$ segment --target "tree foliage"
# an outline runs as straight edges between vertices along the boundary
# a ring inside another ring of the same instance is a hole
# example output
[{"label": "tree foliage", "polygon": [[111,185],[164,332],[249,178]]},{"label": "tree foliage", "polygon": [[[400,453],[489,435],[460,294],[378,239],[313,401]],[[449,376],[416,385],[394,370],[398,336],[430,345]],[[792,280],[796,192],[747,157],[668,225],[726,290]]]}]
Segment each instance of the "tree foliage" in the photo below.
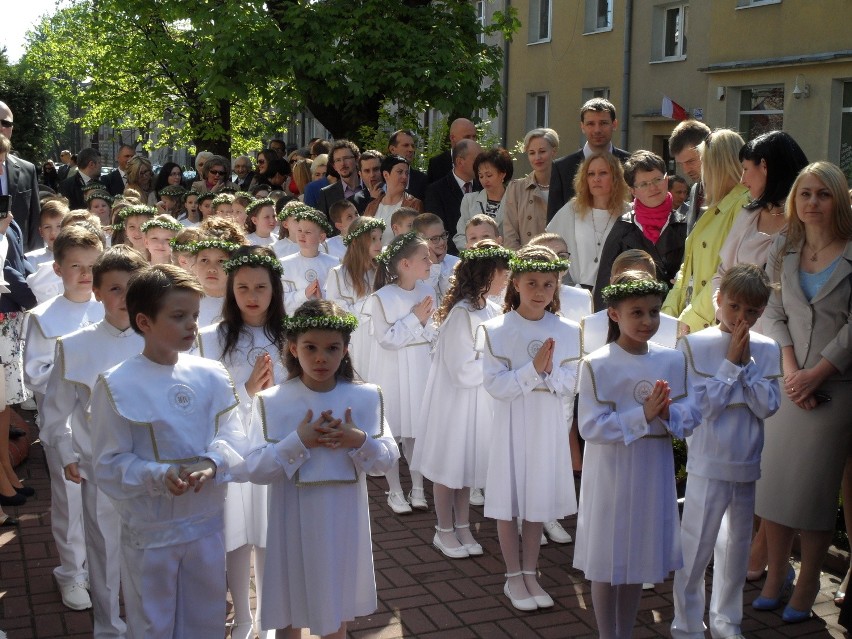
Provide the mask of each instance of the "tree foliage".
[{"label": "tree foliage", "polygon": [[[503,63],[502,48],[480,43],[481,27],[472,2],[458,0],[266,0],[266,4],[285,37],[297,95],[317,119],[337,137],[357,137],[360,126],[376,127],[381,109],[388,101],[399,105],[422,105],[450,115],[474,116],[479,109],[495,110],[501,99],[500,76]],[[519,25],[513,9],[506,13],[497,12],[486,33],[501,32],[508,40]]]},{"label": "tree foliage", "polygon": [[280,130],[294,106],[287,92],[288,80],[286,67],[274,63],[273,53],[282,36],[268,17],[261,0],[76,0],[45,19],[28,36],[28,47],[23,62],[32,77],[49,82],[52,89],[67,104],[81,107],[80,124],[91,132],[103,123],[118,128],[138,128],[149,132],[148,139],[178,147],[192,145],[225,154],[256,148],[270,131]]}]

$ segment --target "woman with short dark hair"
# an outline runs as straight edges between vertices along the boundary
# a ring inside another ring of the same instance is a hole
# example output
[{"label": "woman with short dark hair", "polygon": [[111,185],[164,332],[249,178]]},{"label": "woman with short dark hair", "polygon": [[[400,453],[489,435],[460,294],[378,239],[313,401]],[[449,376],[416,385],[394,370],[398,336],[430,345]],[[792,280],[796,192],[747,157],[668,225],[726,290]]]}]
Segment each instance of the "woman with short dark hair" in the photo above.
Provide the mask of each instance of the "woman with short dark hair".
[{"label": "woman with short dark hair", "polygon": [[389,153],[381,162],[381,170],[385,186],[385,191],[383,197],[372,200],[365,209],[363,215],[383,219],[387,225],[382,238],[383,244],[388,244],[393,238],[393,232],[391,226],[391,217],[395,211],[402,207],[411,208],[419,212],[423,211],[423,202],[406,192],[410,168],[407,160],[401,156]]},{"label": "woman with short dark hair", "polygon": [[513,164],[512,159],[508,152],[502,147],[496,147],[484,151],[476,157],[473,167],[474,173],[483,187],[481,191],[464,194],[460,207],[460,216],[453,240],[460,251],[466,247],[465,229],[468,222],[474,215],[485,214],[494,219],[497,225],[499,233],[502,237],[503,230],[504,204],[507,184],[511,181],[513,174]]}]

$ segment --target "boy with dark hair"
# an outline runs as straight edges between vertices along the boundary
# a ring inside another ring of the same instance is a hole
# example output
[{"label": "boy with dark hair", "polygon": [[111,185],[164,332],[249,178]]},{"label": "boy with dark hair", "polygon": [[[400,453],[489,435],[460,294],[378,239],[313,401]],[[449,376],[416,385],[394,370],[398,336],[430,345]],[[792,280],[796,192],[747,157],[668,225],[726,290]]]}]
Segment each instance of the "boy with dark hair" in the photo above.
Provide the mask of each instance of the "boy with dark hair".
[{"label": "boy with dark hair", "polygon": [[225,616],[225,552],[223,534],[225,484],[242,461],[245,440],[237,409],[238,402],[230,376],[220,363],[185,354],[195,343],[202,286],[194,276],[174,265],[155,265],[134,273],[129,282],[126,297],[129,325],[144,339],[143,351],[97,377],[91,403],[94,474],[98,487],[109,497],[120,516],[122,529],[123,589],[129,637],[213,637],[221,634]]},{"label": "boy with dark hair", "polygon": [[148,266],[145,259],[137,250],[125,245],[118,245],[107,250],[92,267],[94,297],[104,305],[104,320],[57,339],[54,365],[48,378],[42,411],[42,437],[53,442],[63,466],[65,479],[81,486],[87,564],[91,587],[90,591],[94,615],[94,637],[122,637],[127,631],[119,609],[120,565],[120,522],[116,510],[95,482],[92,463],[92,440],[89,422],[90,394],[99,374],[142,350],[142,340],[130,328],[125,301],[127,283],[132,273]]},{"label": "boy with dark hair", "polygon": [[327,239],[325,243],[326,249],[328,254],[341,261],[347,249],[343,244],[342,239],[348,232],[351,225],[359,216],[356,206],[348,200],[340,200],[331,205],[329,212],[329,217],[334,227],[337,231],[337,235]]}]

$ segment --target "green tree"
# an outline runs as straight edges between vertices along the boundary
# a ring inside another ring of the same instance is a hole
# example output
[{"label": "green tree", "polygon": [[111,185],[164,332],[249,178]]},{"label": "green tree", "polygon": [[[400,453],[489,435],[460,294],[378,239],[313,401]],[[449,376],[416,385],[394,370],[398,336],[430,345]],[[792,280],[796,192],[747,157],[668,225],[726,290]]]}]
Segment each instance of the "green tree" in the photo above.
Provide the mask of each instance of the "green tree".
[{"label": "green tree", "polygon": [[[501,98],[500,75],[503,63],[503,49],[479,42],[483,30],[471,1],[452,0],[266,0],[267,7],[284,35],[296,93],[317,119],[335,136],[357,138],[362,127],[377,129],[382,107],[392,102],[399,108],[415,105],[436,109],[451,116],[473,116],[480,109],[496,110]],[[497,12],[486,33],[501,32],[508,40],[519,25],[514,8],[505,13]]]},{"label": "green tree", "polygon": [[32,77],[49,83],[53,90],[66,104],[80,107],[79,123],[90,132],[103,124],[146,131],[145,139],[175,146],[195,146],[226,155],[258,147],[265,136],[283,126],[293,106],[287,91],[287,68],[274,63],[273,54],[282,36],[268,18],[262,0],[167,1],[163,0],[77,0],[43,20],[28,36],[28,47],[22,63]]}]

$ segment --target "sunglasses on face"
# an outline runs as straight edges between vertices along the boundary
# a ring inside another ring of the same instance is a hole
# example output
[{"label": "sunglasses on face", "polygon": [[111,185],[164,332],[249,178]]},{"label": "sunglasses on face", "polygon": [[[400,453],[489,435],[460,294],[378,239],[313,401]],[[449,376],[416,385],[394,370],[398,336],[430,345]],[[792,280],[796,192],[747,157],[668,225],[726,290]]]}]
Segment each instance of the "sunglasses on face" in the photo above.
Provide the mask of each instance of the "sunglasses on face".
[{"label": "sunglasses on face", "polygon": [[212,169],[207,172],[211,175],[220,176],[221,176],[225,175],[225,171],[223,170]]},{"label": "sunglasses on face", "polygon": [[0,119],[0,125],[4,128],[12,128],[14,127],[14,123],[12,121],[4,119]]}]

